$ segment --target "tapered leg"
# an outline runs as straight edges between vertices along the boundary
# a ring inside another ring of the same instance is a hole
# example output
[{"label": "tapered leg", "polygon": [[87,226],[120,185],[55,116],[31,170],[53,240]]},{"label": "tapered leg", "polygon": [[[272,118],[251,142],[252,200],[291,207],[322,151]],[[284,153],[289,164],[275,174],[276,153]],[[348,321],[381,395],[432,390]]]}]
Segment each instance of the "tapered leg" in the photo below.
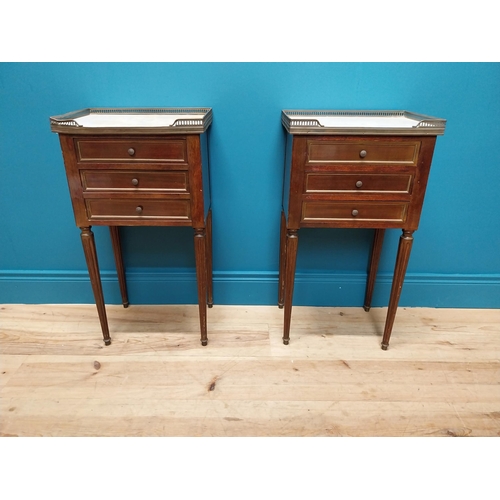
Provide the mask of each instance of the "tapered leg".
[{"label": "tapered leg", "polygon": [[291,317],[293,294],[295,275],[296,261],[298,245],[298,234],[297,230],[287,230],[286,252],[285,281],[286,284],[284,292],[284,324],[283,343],[287,346],[289,343],[289,337]]},{"label": "tapered leg", "polygon": [[109,226],[113,250],[116,266],[117,273],[121,294],[123,306],[126,308],[129,306],[128,296],[126,282],[125,272],[123,263],[121,246],[119,230],[118,226]]},{"label": "tapered leg", "polygon": [[99,269],[94,237],[94,235],[90,226],[88,227],[81,227],[81,238],[86,261],[95,300],[104,340],[105,345],[109,345],[111,344],[103,294]]},{"label": "tapered leg", "polygon": [[207,216],[206,231],[206,240],[207,270],[207,304],[209,308],[213,308],[213,274],[212,239],[212,213],[210,209]]},{"label": "tapered leg", "polygon": [[200,319],[201,343],[203,346],[207,346],[207,271],[206,264],[207,260],[206,249],[206,233],[205,229],[194,229],[195,256],[198,292],[199,314]]},{"label": "tapered leg", "polygon": [[286,225],[286,221],[284,212],[282,210],[281,214],[280,235],[280,243],[279,266],[279,271],[278,294],[278,307],[281,309],[284,305],[285,276],[286,254],[286,244],[287,238]]},{"label": "tapered leg", "polygon": [[365,297],[364,306],[364,310],[368,312],[371,306],[372,298],[379,262],[385,233],[385,229],[376,229],[375,231],[369,266],[368,277]]},{"label": "tapered leg", "polygon": [[383,350],[387,350],[397,309],[400,297],[413,242],[413,231],[403,230],[403,233],[400,238],[391,292],[384,332],[383,338],[381,346]]}]

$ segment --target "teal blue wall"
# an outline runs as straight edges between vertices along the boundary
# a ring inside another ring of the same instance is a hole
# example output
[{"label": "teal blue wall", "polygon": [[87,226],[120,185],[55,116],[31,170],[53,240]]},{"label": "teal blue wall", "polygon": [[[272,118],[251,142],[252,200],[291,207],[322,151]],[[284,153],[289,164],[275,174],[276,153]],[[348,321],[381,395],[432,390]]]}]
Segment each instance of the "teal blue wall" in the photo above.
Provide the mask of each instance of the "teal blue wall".
[{"label": "teal blue wall", "polygon": [[[400,305],[440,307],[500,307],[500,64],[462,63],[125,63],[61,63],[5,64],[0,64],[0,303],[70,303],[93,302],[78,231],[75,225],[57,136],[50,132],[48,116],[88,107],[204,106],[213,108],[214,118],[210,133],[214,246],[215,303],[228,304],[276,304],[278,248],[284,152],[284,133],[280,120],[281,109],[404,109],[447,119],[446,134],[438,138],[420,227],[417,231]],[[371,230],[300,230],[295,304],[358,306],[362,304]],[[196,303],[196,293],[192,229],[188,228],[124,228],[124,245],[131,303]],[[386,305],[400,231],[387,231],[373,305]],[[105,227],[95,229],[107,303],[120,303],[109,236]]]}]

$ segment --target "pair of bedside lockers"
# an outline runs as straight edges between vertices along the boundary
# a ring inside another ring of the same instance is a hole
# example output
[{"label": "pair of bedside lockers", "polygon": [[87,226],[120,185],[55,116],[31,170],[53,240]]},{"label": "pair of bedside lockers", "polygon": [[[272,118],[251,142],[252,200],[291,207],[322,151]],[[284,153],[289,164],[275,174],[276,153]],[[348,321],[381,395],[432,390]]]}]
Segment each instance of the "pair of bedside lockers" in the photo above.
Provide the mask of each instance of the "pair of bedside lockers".
[{"label": "pair of bedside lockers", "polygon": [[[384,351],[388,346],[413,241],[413,232],[418,228],[436,137],[444,133],[446,120],[403,111],[286,110],[281,112],[281,121],[287,133],[282,211],[281,215],[278,304],[284,311],[283,343],[289,344],[293,293],[299,228],[306,227],[351,228],[373,228],[374,233],[364,305],[367,312],[370,308],[385,229],[402,228],[382,344]],[[50,118],[51,128],[59,136],[76,223],[81,230],[82,242],[105,344],[111,344],[92,225],[109,226],[123,305],[129,306],[119,231],[119,226],[193,226],[201,338],[202,345],[207,345],[207,307],[213,306],[212,261],[212,222],[207,131],[212,121],[212,110],[208,108],[90,108]]]}]

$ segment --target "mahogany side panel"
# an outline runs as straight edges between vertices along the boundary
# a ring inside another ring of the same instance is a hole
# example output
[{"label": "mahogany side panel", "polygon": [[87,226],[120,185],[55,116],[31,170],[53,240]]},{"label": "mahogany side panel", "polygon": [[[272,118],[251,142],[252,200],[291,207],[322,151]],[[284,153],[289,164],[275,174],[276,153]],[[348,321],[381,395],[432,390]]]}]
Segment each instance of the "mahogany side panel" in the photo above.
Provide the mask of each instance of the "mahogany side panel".
[{"label": "mahogany side panel", "polygon": [[205,228],[204,205],[204,192],[202,166],[201,162],[202,162],[199,136],[191,135],[187,137],[187,146],[189,165],[189,182],[191,190],[191,217],[193,228]]}]

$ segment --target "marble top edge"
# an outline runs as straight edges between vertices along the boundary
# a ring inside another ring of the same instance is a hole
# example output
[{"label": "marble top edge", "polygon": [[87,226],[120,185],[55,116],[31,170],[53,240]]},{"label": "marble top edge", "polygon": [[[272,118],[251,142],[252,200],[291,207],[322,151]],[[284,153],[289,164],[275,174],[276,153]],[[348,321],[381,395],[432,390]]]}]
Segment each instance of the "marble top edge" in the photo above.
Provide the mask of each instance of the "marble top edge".
[{"label": "marble top edge", "polygon": [[444,133],[446,120],[407,111],[364,110],[282,110],[282,123],[290,133],[340,133],[357,132],[366,133],[370,132],[379,133],[395,133],[399,132],[411,134],[423,133],[436,135]]},{"label": "marble top edge", "polygon": [[131,131],[152,130],[174,130],[178,132],[192,132],[197,133],[205,131],[212,122],[212,109],[199,107],[193,108],[184,107],[168,108],[160,108],[88,108],[60,115],[50,117],[51,128],[55,132],[62,132],[68,130],[78,133],[82,133],[87,130],[98,132],[104,130]]}]

